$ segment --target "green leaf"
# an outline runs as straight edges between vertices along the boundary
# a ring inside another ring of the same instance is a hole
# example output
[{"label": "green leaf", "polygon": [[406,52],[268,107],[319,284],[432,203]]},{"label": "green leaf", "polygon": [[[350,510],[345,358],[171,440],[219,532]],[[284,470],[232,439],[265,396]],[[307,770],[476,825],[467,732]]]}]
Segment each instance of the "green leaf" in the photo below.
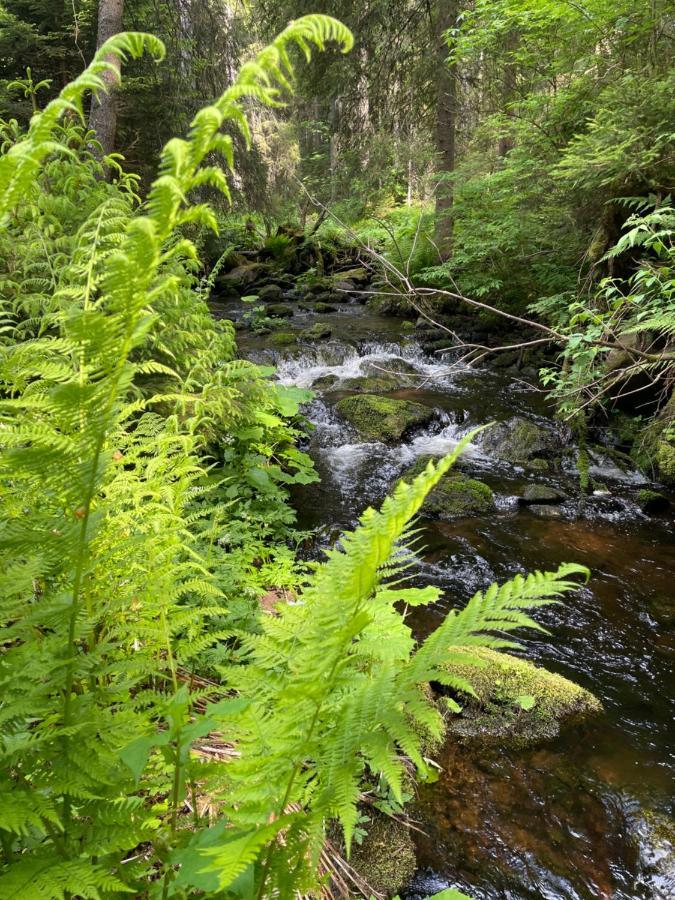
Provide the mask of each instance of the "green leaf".
[{"label": "green leaf", "polygon": [[520,695],[515,698],[514,702],[522,709],[526,711],[531,710],[535,706],[536,702],[535,698],[531,695]]}]

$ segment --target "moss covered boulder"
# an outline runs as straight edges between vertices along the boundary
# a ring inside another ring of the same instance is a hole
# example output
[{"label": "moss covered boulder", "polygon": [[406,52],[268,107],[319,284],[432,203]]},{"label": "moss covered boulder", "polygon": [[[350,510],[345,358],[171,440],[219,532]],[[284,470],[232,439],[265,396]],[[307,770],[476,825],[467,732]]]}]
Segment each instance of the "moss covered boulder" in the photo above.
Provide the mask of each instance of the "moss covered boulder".
[{"label": "moss covered boulder", "polygon": [[561,676],[550,672],[527,661],[488,649],[470,651],[483,663],[480,667],[469,664],[452,664],[452,673],[469,681],[477,696],[457,695],[453,698],[462,705],[462,713],[451,717],[448,723],[448,732],[466,743],[522,747],[555,738],[564,726],[580,722],[602,712],[602,705],[590,692]]},{"label": "moss covered boulder", "polygon": [[374,891],[392,898],[410,883],[417,867],[414,843],[407,828],[395,820],[378,814],[372,824],[368,826],[366,836],[360,845],[353,845],[350,863]]},{"label": "moss covered boulder", "polygon": [[386,443],[393,443],[401,439],[405,434],[430,422],[435,416],[434,410],[421,404],[410,401],[383,397],[372,394],[359,394],[341,399],[336,405],[335,410],[356,429],[360,436],[366,440],[380,441]]},{"label": "moss covered boulder", "polygon": [[271,303],[266,305],[265,312],[268,317],[277,318],[290,318],[294,315],[292,307],[282,303]]},{"label": "moss covered boulder", "polygon": [[396,390],[400,386],[396,376],[387,376],[383,374],[379,376],[371,375],[358,376],[344,380],[342,386],[345,390],[364,393],[384,393]]},{"label": "moss covered boulder", "polygon": [[330,338],[333,330],[329,326],[322,323],[316,323],[300,332],[300,337],[303,341],[310,342],[316,342]]},{"label": "moss covered boulder", "polygon": [[289,332],[274,332],[270,338],[270,343],[276,347],[292,346],[292,345],[296,344],[296,334]]},{"label": "moss covered boulder", "polygon": [[[461,517],[485,514],[494,509],[494,495],[489,486],[478,480],[451,471],[443,477],[436,487],[429,493],[422,508],[422,513],[431,518],[451,519]],[[422,456],[405,472],[403,477],[407,482],[423,472],[433,457]]]},{"label": "moss covered boulder", "polygon": [[531,461],[546,459],[556,459],[560,457],[565,447],[565,440],[570,436],[562,434],[562,430],[545,428],[531,420],[516,416],[509,420],[495,425],[485,431],[482,440],[483,449],[501,459],[515,464],[528,466]]}]

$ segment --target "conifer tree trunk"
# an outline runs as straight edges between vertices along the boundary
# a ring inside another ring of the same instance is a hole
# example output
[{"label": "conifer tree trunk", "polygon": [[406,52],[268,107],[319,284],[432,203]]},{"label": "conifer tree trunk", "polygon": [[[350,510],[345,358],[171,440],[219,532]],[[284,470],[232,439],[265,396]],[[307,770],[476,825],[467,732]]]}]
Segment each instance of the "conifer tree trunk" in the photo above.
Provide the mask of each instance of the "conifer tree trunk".
[{"label": "conifer tree trunk", "polygon": [[[458,90],[458,79],[456,65],[448,62],[449,48],[445,35],[447,31],[456,27],[460,8],[460,0],[439,0],[435,25],[435,36],[438,67],[436,133],[437,169],[439,174],[453,173],[455,168],[456,146],[456,129]],[[447,259],[452,253],[452,220],[453,190],[452,183],[442,179],[437,188],[435,208],[436,216],[436,243],[442,255]]]},{"label": "conifer tree trunk", "polygon": [[[101,93],[98,98],[92,98],[89,125],[90,129],[94,131],[103,151],[103,155],[107,155],[114,151],[117,120],[117,104],[116,87],[119,82],[120,64],[113,56],[108,60],[113,64],[115,71],[107,72],[102,76],[107,88],[107,93]],[[122,30],[124,0],[99,0],[98,19],[97,48],[101,47],[105,41]]]}]

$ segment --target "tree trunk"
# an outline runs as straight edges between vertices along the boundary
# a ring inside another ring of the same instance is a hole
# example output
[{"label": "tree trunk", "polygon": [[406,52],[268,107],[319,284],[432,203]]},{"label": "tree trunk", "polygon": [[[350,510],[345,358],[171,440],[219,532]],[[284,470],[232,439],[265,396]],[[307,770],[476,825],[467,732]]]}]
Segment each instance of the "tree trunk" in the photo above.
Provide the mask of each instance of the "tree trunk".
[{"label": "tree trunk", "polygon": [[[516,33],[512,31],[505,36],[504,51],[505,56],[502,73],[502,95],[501,102],[502,110],[506,116],[512,119],[513,115],[509,107],[514,98],[516,89],[516,64],[513,56],[518,44],[518,39]],[[514,145],[512,130],[509,128],[503,131],[499,138],[498,149],[499,156],[504,158]]]},{"label": "tree trunk", "polygon": [[441,177],[437,186],[435,207],[436,215],[436,240],[440,253],[445,258],[449,258],[452,252],[452,225],[453,183],[442,176],[454,173],[456,152],[456,129],[458,90],[458,77],[455,63],[448,61],[449,49],[446,34],[448,30],[456,28],[459,14],[460,0],[439,0],[435,26],[435,35],[438,69],[436,133],[437,171]]},{"label": "tree trunk", "polygon": [[[116,89],[120,79],[120,65],[117,59],[110,55],[109,59],[115,70],[104,73],[103,78],[107,91],[92,99],[89,123],[89,128],[95,132],[96,140],[101,144],[103,156],[113,153],[115,145],[115,137],[117,121],[117,93]],[[97,44],[98,49],[111,37],[122,30],[124,0],[99,0]]]}]

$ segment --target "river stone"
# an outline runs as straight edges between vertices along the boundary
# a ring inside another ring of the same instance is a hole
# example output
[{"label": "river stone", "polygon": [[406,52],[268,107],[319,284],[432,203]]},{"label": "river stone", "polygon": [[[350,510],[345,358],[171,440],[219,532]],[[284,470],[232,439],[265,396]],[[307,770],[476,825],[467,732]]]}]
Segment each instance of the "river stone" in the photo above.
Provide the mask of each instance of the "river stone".
[{"label": "river stone", "polygon": [[[467,652],[479,659],[482,666],[453,662],[450,668],[451,674],[467,680],[476,693],[476,697],[461,693],[456,698],[462,706],[462,713],[449,718],[448,732],[464,742],[498,746],[524,747],[557,737],[564,726],[579,723],[602,712],[602,705],[593,694],[560,675],[550,672],[527,661],[486,648],[467,648]],[[523,709],[517,699],[535,700],[532,709]]]},{"label": "river stone", "polygon": [[403,375],[419,375],[420,373],[413,364],[400,357],[393,357],[375,361],[369,361],[361,365],[361,371],[366,375],[380,376],[392,373]]},{"label": "river stone", "polygon": [[546,458],[555,458],[560,456],[565,448],[562,434],[557,431],[547,429],[530,420],[517,416],[505,422],[499,423],[487,429],[483,434],[482,443],[483,449],[501,459],[515,464],[528,465],[531,460]]},{"label": "river stone", "polygon": [[229,272],[219,278],[219,283],[226,287],[233,288],[238,290],[249,287],[266,273],[267,269],[264,265],[255,263],[237,266]]},{"label": "river stone", "polygon": [[257,292],[259,300],[263,302],[276,302],[282,299],[283,291],[279,285],[274,283],[269,283],[264,286],[259,288]]},{"label": "river stone", "polygon": [[339,379],[336,375],[328,373],[315,379],[311,386],[313,390],[327,390],[329,389],[338,383]]},{"label": "river stone", "polygon": [[313,308],[316,313],[324,314],[327,313],[333,313],[337,311],[336,308],[328,303],[322,302],[315,302]]},{"label": "river stone", "polygon": [[355,290],[355,283],[347,279],[334,282],[333,286],[334,290],[344,293],[349,293]]},{"label": "river stone", "polygon": [[342,399],[337,403],[335,408],[338,413],[355,427],[361,437],[366,440],[381,441],[387,443],[393,443],[399,440],[408,432],[431,421],[435,415],[434,409],[412,401],[387,398],[371,394],[359,394]]},{"label": "river stone", "polygon": [[366,393],[385,393],[393,391],[400,387],[398,379],[394,376],[388,376],[384,373],[380,375],[359,376],[347,379],[343,382],[342,386],[345,390]]},{"label": "river stone", "polygon": [[269,342],[278,347],[283,346],[289,346],[296,343],[296,334],[289,332],[276,332],[271,335]]},{"label": "river stone", "polygon": [[356,267],[351,269],[342,271],[335,276],[336,283],[341,281],[346,282],[354,282],[360,284],[370,281],[371,273],[363,267]]},{"label": "river stone", "polygon": [[265,308],[265,312],[267,316],[275,318],[291,318],[293,315],[293,309],[288,305],[281,303],[270,303]]},{"label": "river stone", "polygon": [[[486,514],[494,509],[494,495],[489,486],[478,480],[450,471],[439,482],[428,495],[421,510],[423,514],[431,518],[449,519]],[[421,456],[405,473],[403,477],[408,482],[425,470],[429,462],[435,458],[428,456]]]},{"label": "river stone", "polygon": [[639,490],[637,498],[641,509],[645,514],[657,514],[667,512],[670,507],[670,500],[664,495],[656,491],[647,489]]},{"label": "river stone", "polygon": [[377,813],[373,822],[367,828],[366,836],[360,844],[353,844],[350,863],[372,889],[387,897],[395,896],[410,882],[417,868],[415,848],[408,828],[394,819]]},{"label": "river stone", "polygon": [[300,338],[305,341],[312,342],[320,341],[330,338],[332,330],[329,326],[323,323],[317,323],[300,332]]},{"label": "river stone", "polygon": [[525,505],[534,504],[553,504],[562,502],[565,497],[559,490],[552,486],[541,484],[530,484],[525,490],[522,497],[518,498],[520,503]]}]

